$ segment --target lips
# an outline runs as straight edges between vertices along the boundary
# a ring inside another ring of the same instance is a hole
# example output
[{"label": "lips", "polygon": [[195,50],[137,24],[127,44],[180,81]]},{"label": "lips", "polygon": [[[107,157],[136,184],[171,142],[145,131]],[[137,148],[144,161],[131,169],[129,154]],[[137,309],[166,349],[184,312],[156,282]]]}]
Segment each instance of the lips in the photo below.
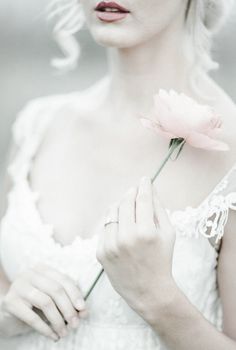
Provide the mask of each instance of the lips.
[{"label": "lips", "polygon": [[103,1],[98,3],[98,4],[95,8],[97,18],[103,22],[105,22],[109,23],[119,21],[126,18],[129,15],[130,11],[125,8],[114,2],[107,2]]},{"label": "lips", "polygon": [[99,2],[95,8],[96,11],[106,12],[119,13],[127,13],[131,12],[127,9],[120,5],[115,2],[109,2],[101,1],[103,2]]}]

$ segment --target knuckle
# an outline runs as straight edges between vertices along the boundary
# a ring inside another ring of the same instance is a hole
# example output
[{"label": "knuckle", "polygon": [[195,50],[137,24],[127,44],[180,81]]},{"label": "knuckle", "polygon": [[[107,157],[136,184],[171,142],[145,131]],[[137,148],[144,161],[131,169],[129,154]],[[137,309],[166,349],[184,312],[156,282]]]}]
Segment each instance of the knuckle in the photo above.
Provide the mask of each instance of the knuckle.
[{"label": "knuckle", "polygon": [[28,300],[33,301],[41,300],[40,299],[41,297],[39,292],[38,289],[34,288],[30,287],[32,288],[30,288],[26,291],[25,292],[25,296]]},{"label": "knuckle", "polygon": [[70,294],[73,299],[77,299],[81,297],[82,297],[82,293],[80,287],[75,284],[77,283],[72,283],[74,284],[68,284],[68,290]]},{"label": "knuckle", "polygon": [[52,293],[56,296],[63,296],[64,294],[64,287],[63,289],[62,285],[57,284],[53,286],[52,289]]},{"label": "knuckle", "polygon": [[148,236],[152,239],[156,239],[157,235],[157,231],[158,232],[156,227],[155,226],[151,226],[148,230]]},{"label": "knuckle", "polygon": [[117,242],[118,248],[120,252],[126,252],[133,248],[135,244],[135,239],[131,238],[126,237],[128,238],[121,240],[120,240]]},{"label": "knuckle", "polygon": [[60,280],[65,281],[69,280],[72,281],[72,280],[67,274],[55,269],[54,270],[60,278]]},{"label": "knuckle", "polygon": [[2,301],[2,306],[6,306],[6,307],[10,308],[15,305],[17,305],[18,299],[19,301],[17,294],[13,293],[15,292],[9,291],[5,296],[3,300]]},{"label": "knuckle", "polygon": [[53,326],[56,330],[61,331],[65,328],[65,325],[62,319],[58,318],[53,321]]},{"label": "knuckle", "polygon": [[64,313],[64,318],[65,316],[66,320],[69,320],[78,315],[77,314],[77,313],[75,309],[68,311]]},{"label": "knuckle", "polygon": [[98,248],[96,252],[96,256],[97,260],[101,263],[104,261],[105,257],[104,250],[102,248]]},{"label": "knuckle", "polygon": [[26,320],[28,324],[30,324],[33,328],[37,327],[37,326],[39,322],[38,318],[35,314],[35,316],[31,316],[27,317],[27,320]]},{"label": "knuckle", "polygon": [[7,295],[2,301],[2,309],[6,311],[11,311],[14,303],[14,299]]},{"label": "knuckle", "polygon": [[51,298],[50,297],[45,295],[40,301],[41,302],[39,302],[43,310],[44,309],[51,308],[53,306],[53,302]]},{"label": "knuckle", "polygon": [[124,239],[123,238],[119,238],[118,236],[117,243],[117,247],[119,252],[121,252],[125,249],[126,245],[126,243]]},{"label": "knuckle", "polygon": [[75,285],[75,284],[74,280],[67,275],[66,274],[62,274],[62,282],[63,282],[69,285]]},{"label": "knuckle", "polygon": [[9,293],[9,297],[10,297],[14,295],[18,295],[18,294],[20,290],[24,290],[25,289],[23,284],[21,280],[17,280],[11,285],[8,295]]},{"label": "knuckle", "polygon": [[110,247],[106,250],[105,255],[105,256],[107,260],[111,260],[117,257],[118,257],[119,253],[118,249],[115,247]]},{"label": "knuckle", "polygon": [[35,316],[30,316],[27,318],[27,322],[30,324],[34,327],[36,327],[38,324],[38,318]]},{"label": "knuckle", "polygon": [[143,226],[138,226],[137,229],[137,237],[142,239],[147,235],[148,231],[148,226],[141,225]]},{"label": "knuckle", "polygon": [[71,280],[65,280],[63,281],[62,279],[61,283],[63,287],[64,288],[63,293],[68,292],[66,293],[70,293],[71,296],[75,296],[74,295],[79,293],[80,291],[79,287],[76,285],[75,281]]},{"label": "knuckle", "polygon": [[147,242],[151,242],[152,243],[155,239],[157,235],[156,229],[152,227],[146,226],[142,226],[138,228],[137,233],[137,237],[143,241]]},{"label": "knuckle", "polygon": [[146,243],[148,243],[153,244],[156,240],[157,236],[156,238],[156,234],[153,234],[152,232],[148,232],[150,233],[147,233],[145,237],[143,237],[143,241]]}]

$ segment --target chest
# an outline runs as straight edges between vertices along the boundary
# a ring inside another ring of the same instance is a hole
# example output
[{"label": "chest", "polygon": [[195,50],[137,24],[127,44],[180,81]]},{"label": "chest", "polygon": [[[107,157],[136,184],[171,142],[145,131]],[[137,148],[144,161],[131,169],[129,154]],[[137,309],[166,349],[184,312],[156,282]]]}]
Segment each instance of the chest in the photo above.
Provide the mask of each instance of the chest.
[{"label": "chest", "polygon": [[[160,140],[148,130],[139,127],[138,123],[124,127],[115,125],[105,127],[101,124],[80,123],[65,127],[58,127],[57,131],[53,130],[49,131],[34,160],[30,175],[31,186],[40,193],[39,210],[44,221],[50,223],[55,227],[56,237],[62,244],[68,244],[78,235],[84,238],[88,238],[101,217],[112,203],[120,199],[131,186],[139,184],[140,178],[144,175],[153,176],[168,152],[168,140]],[[171,209],[183,209],[188,205],[197,206],[210,192],[221,176],[217,170],[220,155],[215,153],[208,154],[204,151],[190,148],[187,144],[177,161],[169,161],[153,185],[156,189],[165,206]]]}]

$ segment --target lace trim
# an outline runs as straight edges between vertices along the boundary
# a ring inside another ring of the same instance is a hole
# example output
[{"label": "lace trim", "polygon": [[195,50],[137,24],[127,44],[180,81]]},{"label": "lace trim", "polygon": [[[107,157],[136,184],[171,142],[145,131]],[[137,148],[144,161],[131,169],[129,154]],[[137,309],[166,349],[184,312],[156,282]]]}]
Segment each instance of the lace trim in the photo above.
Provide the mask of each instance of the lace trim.
[{"label": "lace trim", "polygon": [[199,221],[198,230],[199,233],[208,238],[215,237],[216,235],[216,244],[223,237],[224,233],[224,229],[227,222],[229,213],[229,209],[236,210],[236,192],[229,194],[225,196],[221,195],[215,195],[211,198],[204,211],[202,219]]}]

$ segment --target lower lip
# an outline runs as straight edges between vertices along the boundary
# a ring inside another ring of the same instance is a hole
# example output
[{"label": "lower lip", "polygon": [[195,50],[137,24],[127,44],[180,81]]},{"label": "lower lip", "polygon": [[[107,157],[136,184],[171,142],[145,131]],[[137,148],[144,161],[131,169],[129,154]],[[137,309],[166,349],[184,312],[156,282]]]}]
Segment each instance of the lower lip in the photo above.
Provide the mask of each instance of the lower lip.
[{"label": "lower lip", "polygon": [[126,12],[108,12],[96,11],[97,17],[101,20],[105,22],[112,22],[120,20],[125,18],[130,13]]}]

